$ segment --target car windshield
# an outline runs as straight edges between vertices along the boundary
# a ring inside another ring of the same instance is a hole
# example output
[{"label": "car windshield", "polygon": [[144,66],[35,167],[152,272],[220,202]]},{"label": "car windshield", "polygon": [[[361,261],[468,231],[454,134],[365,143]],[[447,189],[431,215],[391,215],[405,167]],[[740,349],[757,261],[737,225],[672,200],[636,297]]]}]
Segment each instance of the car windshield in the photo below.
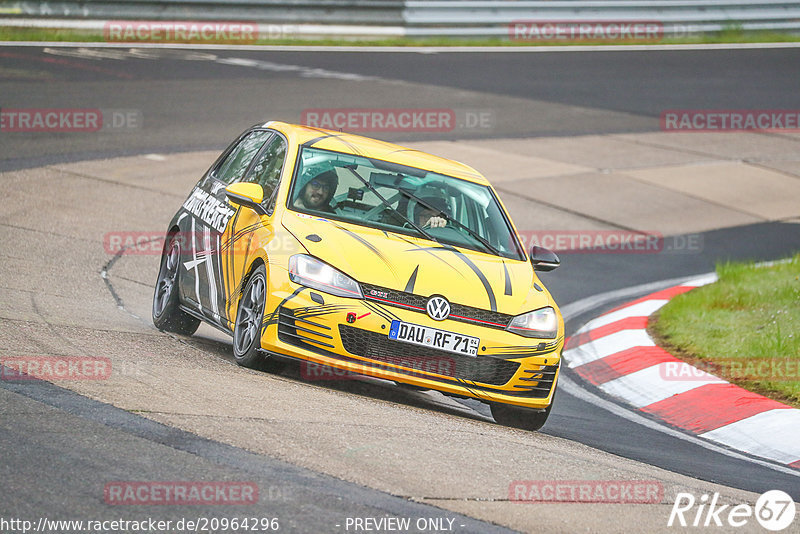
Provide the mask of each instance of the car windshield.
[{"label": "car windshield", "polygon": [[301,151],[288,204],[289,209],[359,225],[418,237],[517,260],[524,260],[521,246],[495,196],[489,187],[464,180],[393,163],[330,151],[304,147]]}]

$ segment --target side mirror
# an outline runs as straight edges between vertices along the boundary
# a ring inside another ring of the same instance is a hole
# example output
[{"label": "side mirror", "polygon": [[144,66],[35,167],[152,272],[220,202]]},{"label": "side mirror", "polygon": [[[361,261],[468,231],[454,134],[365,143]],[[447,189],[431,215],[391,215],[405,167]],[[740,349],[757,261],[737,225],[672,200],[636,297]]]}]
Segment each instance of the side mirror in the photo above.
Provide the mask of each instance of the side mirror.
[{"label": "side mirror", "polygon": [[262,186],[260,184],[239,182],[229,185],[225,190],[227,198],[233,203],[250,208],[260,214],[264,215],[268,214],[266,210],[262,205],[264,193]]},{"label": "side mirror", "polygon": [[560,259],[556,254],[548,249],[534,244],[531,248],[529,253],[531,262],[535,271],[546,272],[556,269],[560,264]]}]

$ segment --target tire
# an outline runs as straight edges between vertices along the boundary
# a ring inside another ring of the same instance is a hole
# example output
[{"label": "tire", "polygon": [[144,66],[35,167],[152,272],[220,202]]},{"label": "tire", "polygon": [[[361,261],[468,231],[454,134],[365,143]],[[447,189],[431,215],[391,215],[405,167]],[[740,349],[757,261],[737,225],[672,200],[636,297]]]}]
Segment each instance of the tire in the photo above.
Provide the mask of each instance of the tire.
[{"label": "tire", "polygon": [[538,431],[543,427],[548,418],[555,401],[555,393],[550,404],[543,412],[514,406],[505,404],[491,404],[490,406],[492,415],[497,423],[502,425],[530,431]]},{"label": "tire", "polygon": [[172,235],[161,258],[159,273],[154,292],[152,311],[153,324],[160,330],[188,336],[192,335],[199,326],[200,320],[186,313],[179,308],[179,270],[181,254],[180,242]]},{"label": "tire", "polygon": [[249,368],[274,372],[279,371],[285,366],[284,362],[270,357],[261,351],[261,337],[267,289],[266,270],[262,263],[250,275],[244,290],[238,306],[233,335],[233,344],[234,358],[238,365]]}]

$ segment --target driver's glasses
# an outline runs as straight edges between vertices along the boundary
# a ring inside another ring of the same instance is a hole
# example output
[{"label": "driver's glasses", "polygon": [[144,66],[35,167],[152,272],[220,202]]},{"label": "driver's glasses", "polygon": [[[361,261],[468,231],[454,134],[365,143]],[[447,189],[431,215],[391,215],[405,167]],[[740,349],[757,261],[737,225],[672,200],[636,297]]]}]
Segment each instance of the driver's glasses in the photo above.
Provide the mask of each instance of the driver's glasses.
[{"label": "driver's glasses", "polygon": [[314,180],[310,181],[309,184],[312,188],[323,190],[330,190],[332,185],[328,182],[320,180]]}]

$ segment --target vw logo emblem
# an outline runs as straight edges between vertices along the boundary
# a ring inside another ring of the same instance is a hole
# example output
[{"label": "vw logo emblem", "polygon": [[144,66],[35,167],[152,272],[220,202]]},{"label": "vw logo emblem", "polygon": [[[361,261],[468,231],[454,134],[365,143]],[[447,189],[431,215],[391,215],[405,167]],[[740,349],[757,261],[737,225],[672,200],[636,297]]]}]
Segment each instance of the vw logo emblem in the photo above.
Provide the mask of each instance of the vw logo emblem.
[{"label": "vw logo emblem", "polygon": [[450,303],[444,297],[438,296],[433,296],[428,300],[426,308],[429,316],[436,321],[441,321],[447,319],[450,314]]}]

